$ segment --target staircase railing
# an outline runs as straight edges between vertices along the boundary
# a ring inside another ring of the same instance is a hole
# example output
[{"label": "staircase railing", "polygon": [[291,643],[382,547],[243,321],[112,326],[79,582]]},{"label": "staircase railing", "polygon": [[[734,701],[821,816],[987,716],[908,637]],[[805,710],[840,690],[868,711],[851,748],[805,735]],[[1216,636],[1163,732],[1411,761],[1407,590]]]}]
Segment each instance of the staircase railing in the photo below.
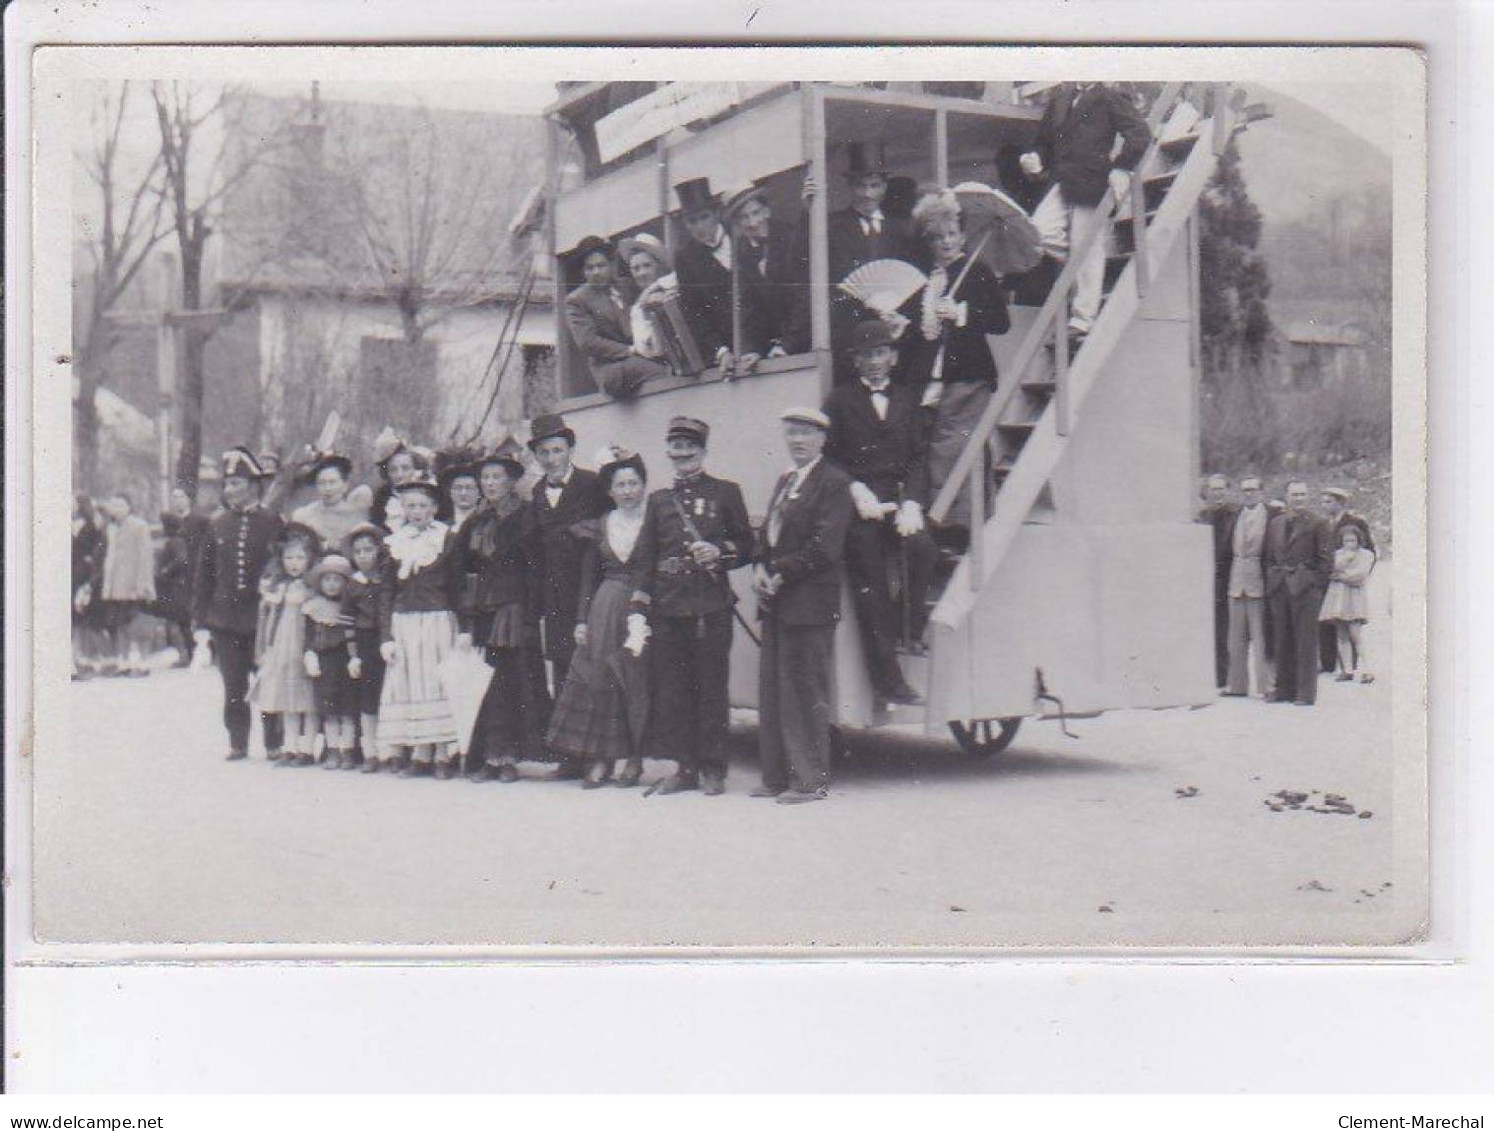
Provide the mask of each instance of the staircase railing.
[{"label": "staircase railing", "polygon": [[[1051,336],[1054,344],[1054,393],[1055,430],[1060,437],[1068,435],[1072,405],[1068,387],[1069,356],[1067,330],[1069,304],[1081,267],[1100,241],[1109,238],[1119,202],[1108,187],[1095,213],[1100,218],[1069,253],[1068,259],[1002,379],[1019,388],[1032,364]],[[986,487],[984,452],[1010,398],[992,398],[928,511],[931,519],[942,522],[962,489],[971,492],[970,585],[978,588],[984,578],[984,541],[978,528],[984,523]],[[1144,180],[1162,143],[1161,128],[1182,98],[1185,85],[1171,82],[1162,89],[1148,116],[1147,123],[1152,139],[1132,175],[1129,191],[1136,287],[1141,297],[1150,281]],[[1210,86],[1214,153],[1221,154],[1232,132],[1227,119],[1231,112],[1229,84],[1217,83]]]}]

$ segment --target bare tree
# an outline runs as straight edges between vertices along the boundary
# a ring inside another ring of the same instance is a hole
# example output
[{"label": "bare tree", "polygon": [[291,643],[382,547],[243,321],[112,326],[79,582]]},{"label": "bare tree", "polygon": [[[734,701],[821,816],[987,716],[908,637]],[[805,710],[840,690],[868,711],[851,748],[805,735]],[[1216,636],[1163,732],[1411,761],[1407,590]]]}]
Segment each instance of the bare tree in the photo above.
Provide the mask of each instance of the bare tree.
[{"label": "bare tree", "polygon": [[118,328],[111,315],[169,229],[164,223],[162,164],[159,152],[143,169],[127,170],[122,148],[132,97],[132,85],[126,81],[116,85],[100,84],[90,112],[92,129],[89,147],[76,158],[98,190],[98,212],[79,211],[77,223],[92,262],[86,309],[75,330],[75,371],[79,380],[74,412],[78,483],[84,490],[95,490],[101,437],[96,396],[108,378],[106,358],[118,339]]}]

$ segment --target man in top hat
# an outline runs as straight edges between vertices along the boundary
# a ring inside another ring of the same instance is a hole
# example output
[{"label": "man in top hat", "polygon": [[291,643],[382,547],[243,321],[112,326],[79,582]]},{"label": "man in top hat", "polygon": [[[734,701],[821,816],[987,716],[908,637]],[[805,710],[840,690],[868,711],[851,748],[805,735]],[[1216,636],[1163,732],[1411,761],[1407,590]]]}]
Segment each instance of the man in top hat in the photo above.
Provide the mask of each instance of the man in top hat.
[{"label": "man in top hat", "polygon": [[1318,616],[1333,566],[1334,557],[1333,532],[1329,522],[1309,509],[1309,490],[1306,482],[1295,480],[1286,485],[1286,512],[1275,515],[1268,524],[1265,555],[1267,599],[1270,603],[1276,668],[1273,701],[1315,705],[1320,662],[1318,643]]},{"label": "man in top hat", "polygon": [[[1322,490],[1321,499],[1324,514],[1331,526],[1333,535],[1333,546],[1337,549],[1341,532],[1347,526],[1352,526],[1358,531],[1362,547],[1375,553],[1375,545],[1368,521],[1362,516],[1347,510],[1350,491],[1340,487],[1330,487]],[[1339,662],[1336,627],[1331,623],[1320,624],[1319,633],[1321,667],[1322,673],[1333,673]],[[1357,648],[1352,655],[1357,667]]]},{"label": "man in top hat", "polygon": [[826,414],[808,406],[782,412],[785,441],[793,463],[776,484],[756,554],[753,577],[763,629],[759,683],[759,742],[762,782],[751,794],[793,804],[825,798],[829,782],[834,643],[841,602],[841,566],[853,513],[850,476],[822,457],[832,422]]},{"label": "man in top hat", "polygon": [[[917,649],[927,620],[926,598],[938,551],[923,521],[929,490],[927,455],[931,420],[914,388],[892,385],[890,378],[898,356],[890,327],[878,318],[857,325],[849,346],[858,380],[833,387],[823,407],[830,424],[825,456],[854,479],[850,492],[856,513],[848,531],[845,559],[873,693],[882,702],[914,705],[922,700],[903,678],[897,654],[900,639]],[[900,577],[901,601],[894,597],[890,578]]]},{"label": "man in top hat", "polygon": [[373,502],[373,489],[363,484],[350,488],[353,463],[349,457],[335,452],[325,452],[314,455],[310,470],[318,498],[292,511],[291,521],[308,527],[314,531],[324,546],[340,546],[352,529],[368,521]]},{"label": "man in top hat", "polygon": [[659,755],[677,761],[678,771],[660,785],[661,794],[699,788],[710,796],[723,793],[727,766],[724,746],[729,722],[728,680],[734,596],[727,573],[751,561],[752,531],[742,492],[736,483],[710,476],[702,469],[711,430],[705,422],[682,416],[671,419],[666,436],[667,453],[676,473],[673,485],[650,493],[636,550],[640,580],[630,605],[629,630],[635,651],[647,633],[654,698],[649,731]]},{"label": "man in top hat", "polygon": [[1225,687],[1229,665],[1228,642],[1230,616],[1229,607],[1229,591],[1232,551],[1231,546],[1234,521],[1238,508],[1228,500],[1228,479],[1218,474],[1209,476],[1205,490],[1206,505],[1199,512],[1198,521],[1211,525],[1213,536],[1213,565],[1215,681],[1216,688]]},{"label": "man in top hat", "polygon": [[[573,465],[574,433],[559,414],[544,414],[534,419],[528,444],[544,475],[534,486],[528,510],[526,538],[531,561],[538,572],[538,611],[543,632],[544,655],[552,665],[552,696],[557,696],[566,678],[575,648],[574,633],[579,607],[584,543],[570,532],[575,523],[600,516],[607,506],[597,473]],[[579,778],[585,770],[580,762],[562,761],[555,775],[560,778]]]},{"label": "man in top hat", "polygon": [[675,187],[687,236],[674,257],[682,309],[701,353],[719,368],[724,376],[750,371],[759,359],[744,347],[742,358],[735,357],[732,292],[733,242],[722,222],[719,200],[711,191],[708,178],[689,179]]},{"label": "man in top hat", "polygon": [[[248,756],[250,721],[247,684],[254,665],[254,645],[259,605],[259,581],[283,527],[283,521],[260,505],[261,491],[269,475],[248,448],[236,447],[223,452],[221,470],[221,511],[213,517],[195,567],[193,620],[200,631],[210,632],[225,692],[223,720],[229,735],[229,760],[242,760]],[[264,715],[266,754],[277,758],[282,741],[279,715]]]},{"label": "man in top hat", "polygon": [[[1061,83],[1055,88],[1042,116],[1035,146],[1020,157],[1021,170],[1032,179],[1046,176],[1051,186],[1031,216],[1042,237],[1045,252],[1058,262],[1066,262],[1071,248],[1081,243],[1097,222],[1097,209],[1109,187],[1119,199],[1128,191],[1130,174],[1144,154],[1152,138],[1146,123],[1125,93],[1104,83]],[[1068,333],[1075,347],[1087,334],[1099,312],[1103,289],[1105,250],[1103,239],[1098,240],[1078,271],[1071,309]]]},{"label": "man in top hat", "polygon": [[736,237],[735,250],[741,268],[740,286],[744,308],[744,350],[767,358],[806,352],[810,347],[810,318],[808,248],[803,228],[785,222],[775,223],[763,187],[747,181],[723,195],[722,214]]},{"label": "man in top hat", "polygon": [[588,236],[579,245],[576,256],[581,260],[585,282],[566,297],[565,309],[567,325],[573,339],[585,357],[598,386],[611,397],[624,398],[635,395],[647,379],[668,374],[668,368],[659,361],[641,355],[635,350],[629,304],[618,287],[615,275],[615,254],[612,245],[598,236]]}]

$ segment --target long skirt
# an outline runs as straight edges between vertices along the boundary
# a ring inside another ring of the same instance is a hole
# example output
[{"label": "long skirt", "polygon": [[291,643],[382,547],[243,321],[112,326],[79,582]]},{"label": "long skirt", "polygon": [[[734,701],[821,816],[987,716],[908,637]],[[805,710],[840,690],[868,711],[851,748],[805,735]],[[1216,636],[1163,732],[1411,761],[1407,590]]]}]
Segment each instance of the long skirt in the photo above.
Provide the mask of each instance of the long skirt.
[{"label": "long skirt", "polygon": [[646,664],[622,651],[632,586],[619,578],[604,579],[594,596],[587,621],[588,635],[586,646],[576,649],[567,678],[554,707],[548,737],[550,748],[564,755],[601,760],[640,756],[630,732],[630,712],[636,724],[647,716]]},{"label": "long skirt", "polygon": [[317,710],[313,686],[304,666],[305,636],[305,619],[298,608],[281,608],[280,622],[271,642],[260,659],[251,699],[261,712],[282,713],[311,713]]},{"label": "long skirt", "polygon": [[484,649],[484,660],[494,671],[479,708],[469,758],[479,758],[494,765],[524,760],[545,760],[544,735],[551,708],[543,664],[537,648],[537,635],[531,629],[520,605],[507,605],[492,613],[478,614],[473,637]]},{"label": "long skirt", "polygon": [[[942,390],[930,439],[928,462],[931,498],[943,487],[970,438],[994,391],[989,385],[972,382],[946,382]],[[944,521],[951,525],[970,527],[971,523],[969,481],[967,476]],[[984,459],[973,474],[987,474]],[[988,512],[990,493],[988,489],[986,493]]]},{"label": "long skirt", "polygon": [[397,649],[385,672],[379,708],[378,740],[382,748],[451,744],[457,740],[456,722],[442,681],[441,666],[455,648],[455,618],[449,611],[431,612],[396,612],[392,618],[392,636]]}]

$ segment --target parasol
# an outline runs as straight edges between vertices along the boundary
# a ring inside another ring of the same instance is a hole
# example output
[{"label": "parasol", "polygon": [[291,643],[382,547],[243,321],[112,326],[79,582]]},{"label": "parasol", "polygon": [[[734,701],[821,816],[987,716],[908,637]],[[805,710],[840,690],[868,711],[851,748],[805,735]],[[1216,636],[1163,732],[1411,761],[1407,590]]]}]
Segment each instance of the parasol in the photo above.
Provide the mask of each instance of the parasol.
[{"label": "parasol", "polygon": [[493,670],[486,662],[480,650],[472,647],[455,647],[439,665],[440,678],[455,720],[458,736],[457,749],[465,755],[470,749],[481,705],[493,676]]},{"label": "parasol", "polygon": [[979,182],[964,182],[953,187],[959,206],[963,228],[973,259],[980,256],[997,276],[1004,276],[1030,270],[1038,264],[1043,253],[1038,230],[1022,207],[1001,191]]}]

